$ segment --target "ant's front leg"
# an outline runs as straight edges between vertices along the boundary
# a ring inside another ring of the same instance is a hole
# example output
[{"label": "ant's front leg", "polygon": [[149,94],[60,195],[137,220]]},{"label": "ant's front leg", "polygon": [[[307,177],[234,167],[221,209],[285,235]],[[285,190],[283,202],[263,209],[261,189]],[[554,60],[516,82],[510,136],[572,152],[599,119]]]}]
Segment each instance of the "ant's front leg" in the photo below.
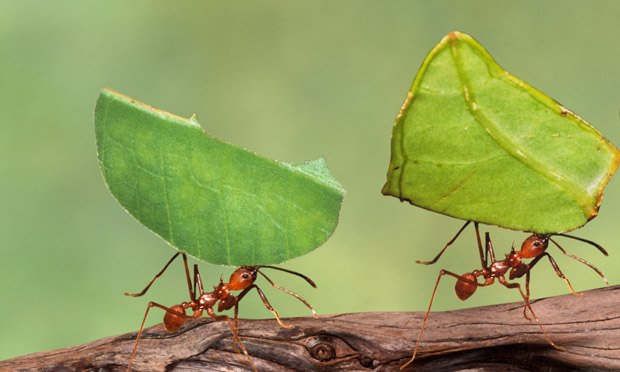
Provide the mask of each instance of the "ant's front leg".
[{"label": "ant's front leg", "polygon": [[241,300],[251,289],[255,288],[267,309],[273,313],[277,320],[280,325],[285,328],[293,328],[295,325],[284,325],[281,320],[277,311],[273,308],[260,288],[257,285],[253,284],[243,290],[237,297],[236,295],[237,302]]},{"label": "ant's front leg", "polygon": [[[581,258],[568,253],[556,242],[552,239],[550,239],[561,251],[565,255],[574,259],[586,265],[592,269],[603,279],[607,286],[609,286],[609,282],[603,273],[597,268],[593,265],[587,261]],[[577,240],[586,242],[593,245],[597,248],[603,253],[607,256],[607,252],[599,245],[591,241],[568,235],[562,234],[557,234],[559,235],[572,238]]]},{"label": "ant's front leg", "polygon": [[[585,294],[583,293],[576,293],[573,288],[569,281],[564,275],[561,271],[557,264],[550,254],[546,252],[545,252],[538,257],[547,256],[556,273],[559,277],[565,281],[570,290],[573,295],[581,296]],[[535,263],[532,263],[531,267]]]},{"label": "ant's front leg", "polygon": [[[310,304],[304,299],[300,296],[293,292],[285,288],[281,287],[277,285],[268,277],[262,272],[258,271],[270,284],[272,286],[277,289],[289,294],[293,296],[299,300],[307,306],[312,312],[314,317],[318,319],[318,316],[316,312]],[[312,281],[311,283],[316,289],[316,287]]]}]

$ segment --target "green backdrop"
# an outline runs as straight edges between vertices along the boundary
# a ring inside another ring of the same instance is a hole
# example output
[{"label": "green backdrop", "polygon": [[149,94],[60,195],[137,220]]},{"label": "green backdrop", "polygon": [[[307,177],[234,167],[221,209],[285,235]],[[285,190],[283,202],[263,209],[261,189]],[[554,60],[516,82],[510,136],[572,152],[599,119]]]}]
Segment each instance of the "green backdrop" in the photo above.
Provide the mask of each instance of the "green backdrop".
[{"label": "green backdrop", "polygon": [[[426,54],[447,33],[456,29],[470,34],[483,44],[503,68],[546,93],[597,127],[613,144],[620,145],[618,46],[620,2],[612,1],[310,1],[231,2],[199,1],[0,1],[0,11],[0,359],[92,341],[98,338],[138,330],[148,300],[170,305],[186,300],[187,292],[180,263],[158,281],[144,299],[123,297],[123,291],[139,292],[175,251],[127,215],[107,192],[97,165],[93,119],[94,103],[104,85],[156,107],[188,118],[195,111],[205,131],[273,159],[297,163],[324,155],[334,176],[348,189],[338,229],[324,246],[282,266],[303,272],[318,283],[316,291],[297,278],[274,274],[272,279],[305,297],[320,314],[368,311],[425,311],[439,270],[472,271],[478,261],[472,229],[434,266],[415,265],[415,259],[430,260],[463,223],[380,195],[387,171],[391,130],[401,104]],[[619,263],[620,175],[607,186],[599,216],[575,233],[607,247],[610,258],[577,241],[563,240],[565,248],[598,266],[614,285],[620,283]],[[452,278],[444,279],[433,309],[443,310],[520,300],[519,295],[501,286],[482,289],[464,304],[454,296]],[[592,270],[550,249],[577,291],[599,287],[604,284]],[[566,294],[569,290],[544,260],[532,275],[533,297]],[[310,315],[301,302],[258,281],[282,316]],[[523,233],[488,227],[500,256],[526,237]],[[255,294],[241,302],[241,317],[272,317]],[[216,284],[222,273],[226,279],[233,269],[202,263],[200,267],[206,286]],[[161,323],[162,312],[153,309],[147,323]]]}]

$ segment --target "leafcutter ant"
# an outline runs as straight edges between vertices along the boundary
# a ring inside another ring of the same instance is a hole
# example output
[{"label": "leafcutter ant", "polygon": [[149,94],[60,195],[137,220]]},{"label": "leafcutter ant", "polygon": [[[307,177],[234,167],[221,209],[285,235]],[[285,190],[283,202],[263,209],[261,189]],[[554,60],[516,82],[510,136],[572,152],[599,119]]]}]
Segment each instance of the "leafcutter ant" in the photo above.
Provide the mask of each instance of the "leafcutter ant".
[{"label": "leafcutter ant", "polygon": [[[224,283],[222,279],[212,292],[205,292],[197,265],[194,266],[193,284],[190,275],[186,253],[177,252],[164,267],[148,284],[139,294],[124,293],[128,296],[139,297],[145,294],[156,279],[160,277],[174,260],[181,254],[183,259],[189,292],[190,301],[169,307],[149,301],[126,372],[129,372],[135,355],[149,310],[153,307],[157,307],[166,311],[163,321],[163,325],[168,332],[174,332],[180,329],[184,322],[188,319],[202,316],[203,311],[217,321],[227,321],[233,336],[232,344],[234,352],[239,352],[235,346],[235,340],[247,358],[253,369],[257,371],[238,335],[238,305],[240,300],[253,289],[257,291],[264,304],[275,316],[281,327],[290,328],[294,326],[283,324],[277,312],[271,305],[260,288],[254,283],[259,273],[268,281],[270,285],[295,297],[305,304],[312,312],[316,319],[317,314],[310,304],[294,292],[278,286],[259,269],[268,268],[286,272],[301,277],[316,289],[315,283],[309,278],[302,274],[289,270],[268,265],[248,266],[241,266],[232,273],[228,283]],[[217,313],[234,308],[234,327],[227,315],[217,315],[214,308],[217,303]],[[190,315],[185,314],[187,309],[191,309],[194,313]],[[241,291],[237,296],[230,291]]]},{"label": "leafcutter ant", "polygon": [[[571,292],[575,295],[584,295],[575,292],[569,281],[564,275],[553,258],[546,250],[550,241],[564,254],[590,267],[609,285],[607,280],[601,271],[585,260],[567,253],[551,236],[561,236],[581,241],[593,246],[607,256],[609,254],[601,246],[591,241],[562,233],[550,234],[533,234],[524,240],[520,250],[515,251],[514,245],[504,260],[496,260],[489,233],[485,232],[485,249],[483,250],[478,223],[474,222],[475,229],[482,269],[459,275],[443,269],[439,273],[412,357],[408,362],[401,366],[401,370],[414,361],[419,347],[425,325],[428,319],[433,301],[441,278],[446,274],[457,279],[455,290],[456,294],[460,300],[466,300],[480,287],[488,286],[494,283],[496,278],[505,287],[518,289],[524,301],[523,316],[531,322],[527,314],[528,310],[540,328],[548,343],[556,349],[564,350],[564,348],[555,344],[546,333],[530,304],[529,298],[530,294],[529,286],[531,269],[544,257],[548,258],[557,275],[566,282]],[[435,263],[449,246],[453,244],[460,234],[472,221],[468,221],[444,247],[432,261],[415,261],[420,264],[430,265]],[[515,282],[510,282],[504,277],[508,272],[509,280],[520,278],[525,275],[525,294],[520,284]],[[532,258],[531,263],[526,263],[522,260]],[[479,276],[485,280],[481,284],[478,280]]]}]

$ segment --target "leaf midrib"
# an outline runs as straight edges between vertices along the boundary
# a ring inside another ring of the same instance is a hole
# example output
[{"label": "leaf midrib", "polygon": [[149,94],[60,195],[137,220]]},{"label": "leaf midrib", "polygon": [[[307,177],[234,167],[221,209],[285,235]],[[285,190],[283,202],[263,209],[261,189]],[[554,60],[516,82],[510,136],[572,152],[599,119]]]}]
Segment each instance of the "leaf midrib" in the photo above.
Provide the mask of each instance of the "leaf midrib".
[{"label": "leaf midrib", "polygon": [[[590,215],[591,210],[588,206],[590,205],[587,191],[575,183],[569,180],[565,177],[556,173],[544,163],[540,161],[530,154],[523,151],[519,147],[500,131],[495,123],[482,113],[479,106],[476,101],[476,95],[464,69],[459,52],[458,40],[450,39],[450,46],[456,69],[459,79],[463,88],[462,93],[464,99],[468,110],[476,121],[501,148],[518,161],[522,163],[565,191],[583,211],[586,218]],[[491,67],[487,64],[491,78],[502,78],[502,75],[493,74]],[[514,87],[523,90],[521,86],[513,83],[511,79],[503,79]],[[479,53],[478,49],[473,48],[475,53]],[[486,58],[482,58],[486,63]]]}]

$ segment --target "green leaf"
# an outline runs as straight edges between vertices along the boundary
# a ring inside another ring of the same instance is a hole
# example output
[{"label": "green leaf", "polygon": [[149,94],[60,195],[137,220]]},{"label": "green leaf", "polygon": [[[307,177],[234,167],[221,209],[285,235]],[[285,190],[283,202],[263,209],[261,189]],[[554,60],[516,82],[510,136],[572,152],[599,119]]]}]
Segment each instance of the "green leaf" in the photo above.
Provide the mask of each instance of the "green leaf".
[{"label": "green leaf", "polygon": [[159,110],[108,89],[104,89],[99,97],[95,112],[95,124],[100,167],[107,186],[112,194],[123,207],[142,224],[176,248],[197,258],[214,264],[243,265],[276,264],[307,253],[325,242],[336,227],[345,191],[329,172],[323,158],[300,165],[292,165],[267,159],[237,146],[215,139],[202,130],[195,117],[185,119]]},{"label": "green leaf", "polygon": [[518,230],[545,233],[568,231],[581,226],[596,215],[601,202],[603,189],[618,166],[620,155],[617,149],[594,128],[579,117],[539,91],[513,76],[497,65],[485,49],[470,36],[452,31],[429,53],[416,77],[396,120],[392,136],[392,149],[387,181],[382,192],[421,207],[451,216]]}]

